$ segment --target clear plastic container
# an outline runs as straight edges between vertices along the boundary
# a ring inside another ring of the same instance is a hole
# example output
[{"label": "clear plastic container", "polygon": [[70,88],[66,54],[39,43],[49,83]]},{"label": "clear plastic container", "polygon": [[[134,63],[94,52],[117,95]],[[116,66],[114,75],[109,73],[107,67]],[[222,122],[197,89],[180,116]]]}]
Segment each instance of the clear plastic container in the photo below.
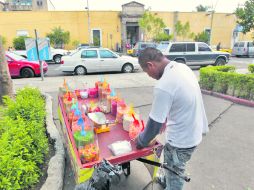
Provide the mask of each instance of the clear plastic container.
[{"label": "clear plastic container", "polygon": [[[94,135],[93,127],[91,121],[90,123],[88,119],[86,116],[84,120],[81,116],[78,121],[74,123],[74,121],[72,126],[73,134],[76,146],[79,150],[80,147],[84,147],[84,146],[89,144],[94,143],[95,138]],[[82,130],[77,130],[80,129]]]},{"label": "clear plastic container", "polygon": [[123,123],[123,115],[125,114],[127,107],[124,101],[123,100],[119,100],[117,103],[117,107],[116,122],[119,123]]},{"label": "clear plastic container", "polygon": [[94,129],[93,124],[89,119],[87,116],[85,119],[85,127],[79,119],[78,125],[81,124],[81,131],[79,131],[77,130],[74,134],[74,138],[79,154],[81,161],[83,164],[91,162],[96,161],[99,159],[99,149],[97,136],[94,132]]}]

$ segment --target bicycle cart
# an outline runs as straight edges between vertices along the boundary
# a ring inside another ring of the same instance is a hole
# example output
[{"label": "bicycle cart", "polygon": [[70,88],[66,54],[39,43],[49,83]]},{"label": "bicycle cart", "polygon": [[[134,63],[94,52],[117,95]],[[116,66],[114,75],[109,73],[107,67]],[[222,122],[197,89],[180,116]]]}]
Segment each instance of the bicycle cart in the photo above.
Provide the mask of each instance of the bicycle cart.
[{"label": "bicycle cart", "polygon": [[[98,139],[99,153],[99,159],[98,161],[82,164],[72,133],[71,129],[66,112],[64,108],[64,104],[63,101],[62,96],[58,96],[58,113],[61,125],[61,129],[63,133],[64,137],[64,143],[71,161],[72,168],[74,172],[75,178],[76,183],[79,184],[88,181],[91,177],[94,171],[94,166],[100,163],[104,159],[108,160],[111,164],[116,165],[122,165],[124,172],[126,176],[130,175],[131,171],[130,170],[130,161],[143,159],[153,161],[159,161],[157,156],[161,154],[156,152],[157,150],[161,150],[163,146],[159,143],[146,148],[140,150],[136,149],[135,142],[130,139],[128,132],[124,130],[122,124],[116,124],[110,127],[110,131],[108,132],[97,134]],[[107,146],[117,141],[124,141],[124,139],[131,142],[132,151],[123,155],[119,156],[114,156]],[[153,172],[149,171],[153,179],[157,171],[158,167],[153,167]],[[106,117],[112,119],[112,115],[108,114],[107,113]],[[94,99],[88,99],[85,101],[94,101]]]}]

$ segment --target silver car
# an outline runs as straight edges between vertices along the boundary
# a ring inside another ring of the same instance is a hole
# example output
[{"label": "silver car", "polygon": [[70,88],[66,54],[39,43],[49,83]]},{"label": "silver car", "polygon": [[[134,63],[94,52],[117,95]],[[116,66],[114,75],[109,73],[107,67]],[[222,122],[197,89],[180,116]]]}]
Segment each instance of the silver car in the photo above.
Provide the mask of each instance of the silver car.
[{"label": "silver car", "polygon": [[232,50],[232,55],[235,56],[247,56],[249,57],[254,56],[254,45],[252,41],[239,41],[241,42],[236,42],[234,45],[233,49]]},{"label": "silver car", "polygon": [[230,54],[225,52],[213,51],[211,49],[206,43],[200,42],[171,42],[167,45],[163,44],[162,45],[158,45],[157,49],[159,49],[169,60],[173,60],[182,63],[184,63],[190,66],[196,66],[217,65],[225,65],[229,60]]}]

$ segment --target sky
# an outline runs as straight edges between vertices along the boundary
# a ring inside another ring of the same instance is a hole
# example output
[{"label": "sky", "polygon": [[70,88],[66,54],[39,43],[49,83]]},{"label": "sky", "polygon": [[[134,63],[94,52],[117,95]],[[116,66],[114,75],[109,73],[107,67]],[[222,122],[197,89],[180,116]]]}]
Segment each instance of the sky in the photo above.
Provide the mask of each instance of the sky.
[{"label": "sky", "polygon": [[[238,5],[243,5],[246,0],[137,0],[137,2],[144,4],[146,9],[150,7],[152,11],[174,11],[187,12],[196,11],[195,7],[201,4],[207,6],[211,6],[215,7],[215,11],[218,12],[232,13]],[[63,11],[61,10],[67,11],[84,10],[87,4],[87,0],[48,0],[48,5],[50,10]],[[121,5],[129,2],[132,0],[89,0],[89,6],[90,10],[106,10],[121,11]],[[53,8],[52,3],[54,6]]]}]

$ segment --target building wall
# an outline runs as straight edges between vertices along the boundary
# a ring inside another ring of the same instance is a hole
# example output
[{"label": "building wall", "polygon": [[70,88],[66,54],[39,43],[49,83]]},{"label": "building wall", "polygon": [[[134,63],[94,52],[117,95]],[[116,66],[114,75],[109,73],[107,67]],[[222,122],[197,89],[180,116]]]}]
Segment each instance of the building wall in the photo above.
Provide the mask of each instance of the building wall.
[{"label": "building wall", "polygon": [[[44,37],[55,27],[60,26],[65,30],[70,31],[71,41],[65,48],[69,49],[73,48],[71,43],[76,40],[82,43],[88,43],[88,31],[87,12],[83,11],[77,11],[73,12],[69,11],[38,11],[18,12],[0,12],[0,34],[7,38],[7,43],[5,47],[12,46],[12,41],[17,35],[17,30],[24,30],[28,31],[30,37],[34,37],[34,29],[37,29],[39,33],[39,37]],[[120,12],[115,11],[90,11],[91,25],[91,29],[101,29],[102,35],[102,46],[115,49],[116,43],[121,44],[121,22],[119,16]],[[206,13],[190,12],[177,13],[171,12],[153,12],[162,18],[167,26],[173,32],[175,20],[176,18],[183,23],[188,22],[189,20],[192,32],[197,33],[204,31],[205,28],[210,28],[211,16]],[[223,13],[215,13],[213,21],[212,45],[216,45],[220,41],[223,47],[228,48],[232,46],[232,40],[233,30],[236,25],[236,16]],[[251,40],[251,33],[244,35],[240,34],[238,40]]]},{"label": "building wall", "polygon": [[[190,24],[191,32],[193,32],[196,34],[202,32],[206,29],[210,29],[211,27],[211,15],[205,12],[180,12],[176,13],[172,12],[153,12],[156,14],[163,19],[163,20],[167,26],[173,33],[174,25],[174,14],[177,14],[177,19],[183,23],[189,22]],[[215,13],[213,17],[212,28],[212,39],[211,43],[213,47],[214,46],[221,42],[221,46],[225,48],[231,48],[233,44],[233,30],[235,29],[237,20],[235,16],[236,15],[224,13]],[[239,33],[238,41],[239,40],[252,40],[251,33],[247,33],[246,35]],[[182,39],[178,37],[177,40],[182,40]],[[184,39],[187,40],[191,40],[189,39]]]},{"label": "building wall", "polygon": [[[4,36],[7,40],[6,47],[12,46],[12,42],[15,37],[17,37],[17,30],[24,30],[28,31],[30,37],[34,37],[34,29],[38,29],[39,37],[44,37],[50,32],[52,28],[59,26],[65,30],[70,31],[71,42],[66,46],[67,50],[72,48],[72,42],[76,40],[82,43],[88,43],[88,31],[87,12],[56,12],[41,11],[37,12],[0,12],[0,34]],[[101,29],[102,33],[102,43],[103,47],[107,47],[111,48],[111,43],[110,34],[112,34],[112,45],[115,49],[115,44],[121,42],[121,31],[120,20],[118,16],[118,12],[98,12],[90,12],[91,22],[91,28]]]}]

